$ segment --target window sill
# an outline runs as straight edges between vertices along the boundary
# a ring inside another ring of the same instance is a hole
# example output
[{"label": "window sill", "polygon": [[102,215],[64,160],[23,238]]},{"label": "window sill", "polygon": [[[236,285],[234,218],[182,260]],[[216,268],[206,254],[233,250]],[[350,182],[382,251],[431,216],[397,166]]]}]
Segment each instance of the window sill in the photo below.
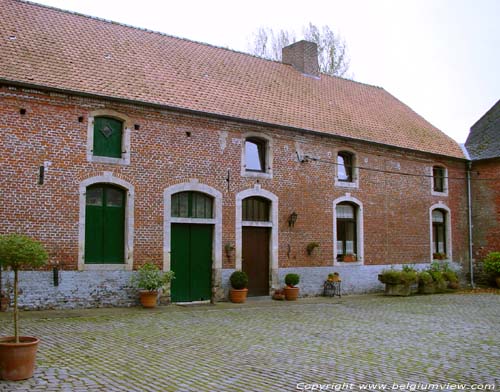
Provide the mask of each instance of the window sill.
[{"label": "window sill", "polygon": [[364,265],[363,260],[358,260],[354,262],[336,261],[338,260],[334,261],[334,266],[359,266]]},{"label": "window sill", "polygon": [[241,175],[242,177],[257,178],[261,178],[272,179],[272,173],[270,172],[256,172],[248,171],[244,170],[246,171],[242,171]]},{"label": "window sill", "polygon": [[119,165],[129,165],[130,163],[130,157],[126,156],[122,158],[115,158],[111,157],[99,156],[90,155],[89,157],[88,155],[88,161],[94,163],[114,164]]},{"label": "window sill", "polygon": [[131,270],[131,266],[127,264],[83,264],[81,269],[79,270],[84,271],[122,271]]},{"label": "window sill", "polygon": [[350,181],[352,182],[345,181],[341,181],[337,179],[335,179],[335,186],[337,187],[354,188],[358,188],[359,186],[359,185],[358,181]]},{"label": "window sill", "polygon": [[448,195],[448,191],[440,192],[439,192],[432,190],[431,193],[431,195],[436,196],[440,196],[447,197]]}]

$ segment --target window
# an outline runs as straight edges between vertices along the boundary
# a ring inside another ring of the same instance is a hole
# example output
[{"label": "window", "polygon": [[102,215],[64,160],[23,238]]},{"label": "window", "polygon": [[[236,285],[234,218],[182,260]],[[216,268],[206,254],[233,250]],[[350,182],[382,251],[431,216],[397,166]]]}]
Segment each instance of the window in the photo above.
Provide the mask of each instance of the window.
[{"label": "window", "polygon": [[432,245],[433,259],[442,258],[442,256],[447,254],[447,247],[446,245],[447,241],[446,234],[447,230],[446,225],[446,211],[440,209],[436,209],[432,211]]},{"label": "window", "polygon": [[256,138],[247,138],[245,141],[245,163],[247,171],[266,172],[266,144],[265,140],[260,139]]},{"label": "window", "polygon": [[255,196],[244,199],[242,205],[242,221],[261,221],[266,222],[270,221],[270,201],[262,197]]},{"label": "window", "polygon": [[101,156],[115,158],[122,158],[122,139],[123,121],[108,117],[96,117],[94,120],[93,154],[97,156]]},{"label": "window", "polygon": [[337,177],[338,181],[347,182],[353,182],[353,154],[345,151],[340,151],[337,156]]},{"label": "window", "polygon": [[433,169],[433,191],[442,193],[446,191],[446,169],[443,167],[438,166],[434,166]]},{"label": "window", "polygon": [[266,135],[255,135],[252,133],[244,137],[242,145],[241,176],[249,177],[272,178],[272,154],[271,141]]},{"label": "window", "polygon": [[351,255],[355,256],[357,253],[357,207],[353,204],[347,202],[343,202],[336,205],[336,211],[337,257],[337,261],[344,261],[344,257],[347,255]]},{"label": "window", "polygon": [[171,217],[189,218],[212,219],[213,217],[213,198],[210,196],[200,192],[188,191],[173,194],[171,200]]}]

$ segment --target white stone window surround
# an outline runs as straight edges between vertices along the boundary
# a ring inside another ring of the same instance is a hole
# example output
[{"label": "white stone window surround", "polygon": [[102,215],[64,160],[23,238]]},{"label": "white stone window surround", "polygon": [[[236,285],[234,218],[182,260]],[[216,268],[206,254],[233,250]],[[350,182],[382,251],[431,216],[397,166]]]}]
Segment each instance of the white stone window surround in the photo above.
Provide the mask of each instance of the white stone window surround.
[{"label": "white stone window surround", "polygon": [[[114,110],[108,109],[99,109],[101,110],[96,110],[89,113],[87,133],[87,161],[91,162],[112,164],[129,165],[130,163],[130,151],[131,143],[130,143],[132,123],[131,119],[127,116]],[[122,157],[118,158],[101,156],[96,156],[93,154],[94,138],[94,119],[97,117],[108,117],[116,119],[123,122],[122,139]]]},{"label": "white stone window surround", "polygon": [[[278,259],[279,255],[278,251],[279,247],[278,238],[279,231],[278,218],[278,197],[274,194],[266,190],[262,189],[260,185],[256,184],[254,188],[245,190],[240,192],[236,195],[236,221],[235,244],[235,253],[236,257],[235,266],[236,271],[242,269],[242,230],[243,226],[265,227],[271,227],[271,238],[269,246],[271,281],[271,288],[278,288],[279,283],[278,278]],[[271,201],[270,216],[270,222],[242,221],[242,208],[243,200],[254,196],[261,197]]]},{"label": "white stone window surround", "polygon": [[429,210],[429,215],[430,251],[430,260],[433,261],[433,252],[434,254],[433,245],[433,223],[432,214],[433,210],[438,209],[446,211],[445,217],[446,233],[446,250],[447,252],[445,261],[452,261],[452,241],[451,218],[451,211],[441,200],[437,203],[432,205]]},{"label": "white stone window surround", "polygon": [[[134,197],[135,193],[134,186],[126,181],[114,176],[112,172],[105,172],[100,176],[96,176],[82,181],[79,186],[79,237],[78,268],[79,271],[94,270],[133,270],[134,221]],[[126,190],[125,230],[125,264],[85,264],[85,235],[86,213],[86,190],[89,186],[100,183],[116,185]]]},{"label": "white stone window surround", "polygon": [[[347,192],[346,195],[338,198],[333,201],[333,266],[350,265],[364,265],[364,234],[363,211],[363,205],[361,201],[353,197]],[[357,246],[357,262],[339,262],[337,259],[337,217],[336,208],[338,204],[343,202],[349,202],[357,206],[356,210]]]},{"label": "white stone window surround", "polygon": [[[242,135],[242,139],[241,146],[242,144],[241,161],[241,176],[244,177],[265,178],[270,179],[273,177],[273,159],[272,138],[266,134],[255,132],[247,132]],[[246,170],[246,139],[251,138],[260,139],[265,141],[265,163],[266,165],[265,172],[262,172]]]},{"label": "white stone window surround", "polygon": [[[171,269],[171,227],[172,223],[209,224],[214,225],[214,232],[212,248],[213,269],[218,270],[222,270],[222,193],[215,189],[207,185],[199,183],[196,178],[187,183],[182,183],[171,186],[165,189],[163,194],[164,206],[164,224],[163,231],[164,235],[163,248],[163,270],[167,271]],[[187,218],[177,217],[171,217],[171,199],[172,195],[183,191],[192,191],[206,194],[214,198],[214,218],[210,219]]]},{"label": "white stone window surround", "polygon": [[[359,188],[359,169],[357,168],[358,164],[358,154],[353,149],[349,148],[340,148],[335,151],[335,156],[334,154],[335,159],[334,180],[335,178],[334,184],[336,187],[353,188]],[[353,181],[342,181],[338,179],[338,154],[342,152],[346,152],[352,155],[352,177]]]},{"label": "white stone window surround", "polygon": [[[431,195],[436,196],[447,197],[448,195],[448,171],[447,167],[440,163],[436,163],[430,167],[430,177]],[[434,190],[434,167],[438,167],[444,169],[444,180],[443,184],[444,188],[444,192],[438,192]]]}]

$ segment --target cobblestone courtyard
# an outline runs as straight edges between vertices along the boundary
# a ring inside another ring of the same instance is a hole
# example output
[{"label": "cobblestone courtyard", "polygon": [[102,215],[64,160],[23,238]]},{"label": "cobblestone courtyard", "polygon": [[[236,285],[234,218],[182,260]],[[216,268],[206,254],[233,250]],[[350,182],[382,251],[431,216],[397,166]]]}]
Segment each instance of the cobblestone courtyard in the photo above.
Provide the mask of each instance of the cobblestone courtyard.
[{"label": "cobblestone courtyard", "polygon": [[[293,391],[312,388],[312,384],[323,384],[331,390],[359,390],[359,384],[365,384],[368,390],[381,390],[383,386],[368,386],[372,383],[388,383],[387,390],[393,390],[393,384],[422,383],[440,384],[441,390],[452,390],[455,384],[496,384],[496,390],[500,390],[500,296],[492,294],[454,294],[392,298],[377,295],[349,296],[338,299],[313,298],[300,300],[296,303],[253,301],[243,305],[225,303],[188,308],[173,305],[150,311],[138,308],[124,309],[101,309],[59,312],[27,312],[22,314],[22,334],[41,337],[35,377],[19,383],[0,381],[0,391]],[[10,314],[0,314],[0,335],[11,335]]]}]

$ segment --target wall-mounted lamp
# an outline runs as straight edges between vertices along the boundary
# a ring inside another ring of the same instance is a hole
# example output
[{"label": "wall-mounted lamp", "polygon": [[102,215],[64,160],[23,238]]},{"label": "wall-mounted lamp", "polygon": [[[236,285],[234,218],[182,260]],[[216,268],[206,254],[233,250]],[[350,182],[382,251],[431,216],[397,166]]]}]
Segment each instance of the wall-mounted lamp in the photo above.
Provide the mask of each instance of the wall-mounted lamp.
[{"label": "wall-mounted lamp", "polygon": [[295,211],[291,213],[288,219],[289,228],[290,227],[294,227],[295,224],[297,220],[298,215]]}]

